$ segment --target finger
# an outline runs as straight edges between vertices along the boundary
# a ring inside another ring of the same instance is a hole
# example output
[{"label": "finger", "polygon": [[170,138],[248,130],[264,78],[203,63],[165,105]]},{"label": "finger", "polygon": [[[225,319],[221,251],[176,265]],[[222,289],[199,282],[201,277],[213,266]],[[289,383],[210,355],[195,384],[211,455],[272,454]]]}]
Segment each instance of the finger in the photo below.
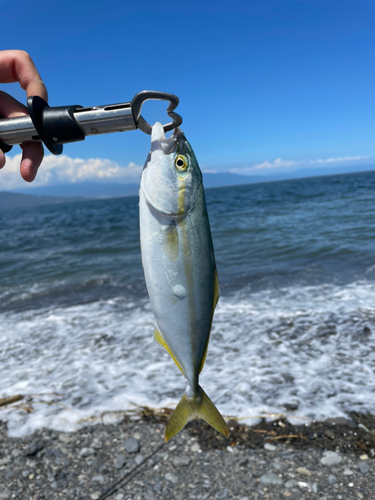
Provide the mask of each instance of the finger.
[{"label": "finger", "polygon": [[0,150],[0,168],[1,170],[4,166],[6,161],[5,156],[2,150]]},{"label": "finger", "polygon": [[23,151],[20,167],[20,172],[23,179],[28,182],[32,182],[35,178],[37,174],[38,169],[43,159],[44,153],[43,147],[41,143],[25,143],[20,145]]},{"label": "finger", "polygon": [[[48,101],[48,94],[45,86],[31,58],[26,52],[17,50],[10,50],[8,51],[0,51],[0,61],[1,73],[0,82],[5,83],[19,82],[21,86],[26,92],[27,96],[37,95]],[[21,175],[25,181],[30,182],[34,180],[44,155],[42,144],[34,143],[26,143],[21,146],[23,153],[20,167]],[[28,114],[27,108],[7,94],[1,92],[0,97],[0,113],[6,117],[13,117]],[[5,158],[3,152],[0,152],[0,168],[5,164]]]},{"label": "finger", "polygon": [[1,83],[8,83],[19,82],[22,88],[25,90],[28,97],[32,95],[37,95],[48,101],[48,94],[45,86],[30,56],[25,51],[15,50],[8,50],[6,51],[0,51]]},{"label": "finger", "polygon": [[[30,182],[34,180],[44,155],[41,143],[26,143],[21,145],[23,152],[20,168],[21,175],[26,181]],[[9,95],[0,91],[0,114],[5,117],[14,117],[28,114],[27,108],[25,106]],[[0,150],[0,169],[5,165],[5,154]]]},{"label": "finger", "polygon": [[27,108],[21,103],[8,94],[4,92],[0,91],[0,115],[7,118],[19,116],[28,114]]}]

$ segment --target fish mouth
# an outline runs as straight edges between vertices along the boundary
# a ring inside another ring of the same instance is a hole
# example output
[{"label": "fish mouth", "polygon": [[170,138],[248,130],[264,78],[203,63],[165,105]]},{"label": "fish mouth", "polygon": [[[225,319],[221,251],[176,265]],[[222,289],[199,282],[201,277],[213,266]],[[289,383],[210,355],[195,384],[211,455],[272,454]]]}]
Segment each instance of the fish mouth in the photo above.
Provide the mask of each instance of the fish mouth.
[{"label": "fish mouth", "polygon": [[166,154],[170,154],[176,151],[179,138],[183,133],[180,128],[176,128],[173,132],[172,136],[168,139],[162,140],[160,143],[160,147],[163,151]]},{"label": "fish mouth", "polygon": [[167,155],[174,153],[176,151],[178,140],[183,132],[178,128],[174,129],[173,133],[170,138],[166,138],[163,127],[159,121],[154,126],[152,130],[151,145],[151,152],[158,150],[164,151],[162,152]]}]

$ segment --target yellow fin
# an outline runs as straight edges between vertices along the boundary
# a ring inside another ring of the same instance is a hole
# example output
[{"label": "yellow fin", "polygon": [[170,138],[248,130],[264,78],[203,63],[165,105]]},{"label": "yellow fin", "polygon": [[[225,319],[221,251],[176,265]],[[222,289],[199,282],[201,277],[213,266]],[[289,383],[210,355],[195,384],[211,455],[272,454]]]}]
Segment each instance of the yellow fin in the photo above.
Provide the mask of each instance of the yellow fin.
[{"label": "yellow fin", "polygon": [[202,370],[207,356],[208,344],[208,340],[207,342],[204,353],[202,360],[201,366],[200,367],[199,372],[200,374]]},{"label": "yellow fin", "polygon": [[200,386],[199,385],[198,394],[193,398],[189,398],[184,394],[171,417],[167,425],[165,433],[165,441],[167,441],[181,431],[190,420],[196,416],[204,420],[214,428],[228,438],[228,428],[223,418],[215,406]]},{"label": "yellow fin", "polygon": [[[212,317],[213,319],[214,311],[215,309],[219,298],[220,292],[217,269],[215,267],[214,276],[214,293],[213,300]],[[200,368],[199,373],[202,371],[207,355],[208,346],[210,335],[209,336],[206,345]],[[212,323],[212,318],[211,321]]]},{"label": "yellow fin", "polygon": [[216,267],[215,266],[214,277],[214,292],[213,309],[213,313],[215,309],[219,298],[220,292],[220,288],[219,284],[218,275]]},{"label": "yellow fin", "polygon": [[173,354],[171,350],[167,344],[160,331],[156,328],[155,327],[154,333],[154,337],[157,342],[164,348],[166,349],[182,373],[183,373],[183,371],[180,365]]}]

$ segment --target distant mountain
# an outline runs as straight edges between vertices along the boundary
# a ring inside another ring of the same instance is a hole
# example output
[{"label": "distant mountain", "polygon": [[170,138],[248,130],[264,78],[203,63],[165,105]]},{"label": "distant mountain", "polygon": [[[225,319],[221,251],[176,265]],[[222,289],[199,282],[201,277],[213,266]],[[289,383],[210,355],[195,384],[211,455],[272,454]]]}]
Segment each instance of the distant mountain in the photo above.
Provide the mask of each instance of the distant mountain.
[{"label": "distant mountain", "polygon": [[[18,189],[14,192],[30,195],[39,196],[60,197],[64,198],[68,197],[95,198],[104,198],[121,197],[138,195],[139,191],[139,184],[133,183],[128,184],[99,182],[95,183],[87,183],[84,182],[80,183],[64,184],[52,186],[29,187],[22,189]],[[252,181],[245,176],[237,176],[233,174],[205,174],[210,177],[205,181],[205,187],[216,187],[244,183],[244,179],[248,183]]]},{"label": "distant mountain", "polygon": [[203,173],[203,180],[205,188],[211,188],[229,186],[245,184],[267,182],[277,179],[275,176],[256,176],[240,175],[226,172],[228,173]]},{"label": "distant mountain", "polygon": [[301,178],[327,176],[362,172],[375,170],[375,164],[369,165],[330,167],[312,168],[303,168],[289,172],[277,173],[266,175],[243,175],[228,173],[214,173],[216,174],[207,173],[203,174],[204,184],[206,188],[221,187],[227,186],[257,183],[277,181]]},{"label": "distant mountain", "polygon": [[82,182],[80,183],[63,184],[59,185],[51,186],[30,187],[26,189],[17,189],[17,192],[25,194],[43,196],[68,197],[101,198],[118,197],[137,195],[139,190],[139,184],[132,183],[128,184],[99,182],[95,183],[90,183]]},{"label": "distant mountain", "polygon": [[[280,173],[271,173],[267,175],[260,176],[256,175],[251,176],[231,174],[204,174],[205,178],[209,175],[217,176],[215,175],[223,176],[232,175],[234,181],[238,180],[237,184],[246,184],[251,183],[266,182],[304,178],[328,176],[363,172],[375,170],[375,164],[368,164],[370,165],[344,166],[335,166],[329,167],[329,166],[310,168],[301,168],[293,171]],[[231,184],[224,184],[227,185],[233,185],[231,181]],[[228,180],[232,180],[229,177]],[[214,187],[213,185],[208,187]]]},{"label": "distant mountain", "polygon": [[317,177],[326,176],[356,173],[375,170],[375,163],[370,165],[345,166],[335,167],[327,167],[327,166],[319,168],[303,168],[287,173],[275,175],[274,178],[276,180],[313,177]]},{"label": "distant mountain", "polygon": [[34,195],[0,191],[0,210],[7,208],[25,207],[29,207],[45,205],[64,203],[68,201],[79,201],[81,198],[60,198],[52,196],[36,196]]},{"label": "distant mountain", "polygon": [[[32,185],[24,189],[20,189],[13,193],[7,192],[0,192],[0,207],[5,206],[17,206],[44,205],[52,203],[60,203],[68,201],[76,201],[86,199],[93,199],[132,196],[138,195],[139,189],[139,183],[133,183],[125,184],[120,182],[116,183],[99,182],[91,183],[82,182],[80,183],[64,184],[52,186],[33,187]],[[229,173],[204,173],[203,176],[204,185],[206,189],[212,188],[257,183],[285,180],[299,178],[334,175],[364,171],[375,170],[375,165],[361,166],[352,167],[326,167],[310,169],[301,169],[290,172],[286,172],[278,174],[261,175],[241,175]],[[10,195],[18,194],[19,198],[6,198],[5,194]],[[22,199],[22,195],[28,197]]]},{"label": "distant mountain", "polygon": [[[80,183],[64,184],[52,186],[30,187],[23,189],[17,189],[17,193],[21,193],[31,195],[61,197],[72,197],[95,198],[106,198],[139,195],[139,184],[135,183],[124,184],[122,183],[92,182],[90,183],[82,182]],[[217,173],[215,174],[207,173],[203,175],[205,188],[210,188],[251,183],[256,182],[263,182],[273,180],[272,178],[264,176],[246,176],[229,173]]]}]

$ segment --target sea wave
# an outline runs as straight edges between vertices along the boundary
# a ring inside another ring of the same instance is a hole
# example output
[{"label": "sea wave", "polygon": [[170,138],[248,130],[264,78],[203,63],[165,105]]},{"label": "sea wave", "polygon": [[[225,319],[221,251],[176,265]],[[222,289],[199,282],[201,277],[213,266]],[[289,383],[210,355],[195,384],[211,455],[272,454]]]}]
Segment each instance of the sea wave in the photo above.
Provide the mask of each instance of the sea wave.
[{"label": "sea wave", "polygon": [[[292,417],[306,417],[318,419],[347,414],[350,410],[375,412],[375,389],[373,369],[375,358],[375,282],[362,280],[343,285],[327,284],[312,286],[294,286],[256,291],[246,287],[220,299],[215,314],[207,360],[200,379],[202,385],[224,415],[252,418],[265,412],[287,413]],[[24,435],[44,426],[64,430],[77,428],[81,419],[107,411],[131,409],[133,403],[157,407],[176,404],[185,388],[185,381],[167,353],[152,343],[153,317],[147,298],[122,296],[79,305],[57,306],[0,314],[0,335],[1,397],[17,394],[55,394],[35,399],[32,413],[19,409],[1,409],[0,418],[7,419],[11,435]],[[44,404],[49,401],[57,404]]]}]

